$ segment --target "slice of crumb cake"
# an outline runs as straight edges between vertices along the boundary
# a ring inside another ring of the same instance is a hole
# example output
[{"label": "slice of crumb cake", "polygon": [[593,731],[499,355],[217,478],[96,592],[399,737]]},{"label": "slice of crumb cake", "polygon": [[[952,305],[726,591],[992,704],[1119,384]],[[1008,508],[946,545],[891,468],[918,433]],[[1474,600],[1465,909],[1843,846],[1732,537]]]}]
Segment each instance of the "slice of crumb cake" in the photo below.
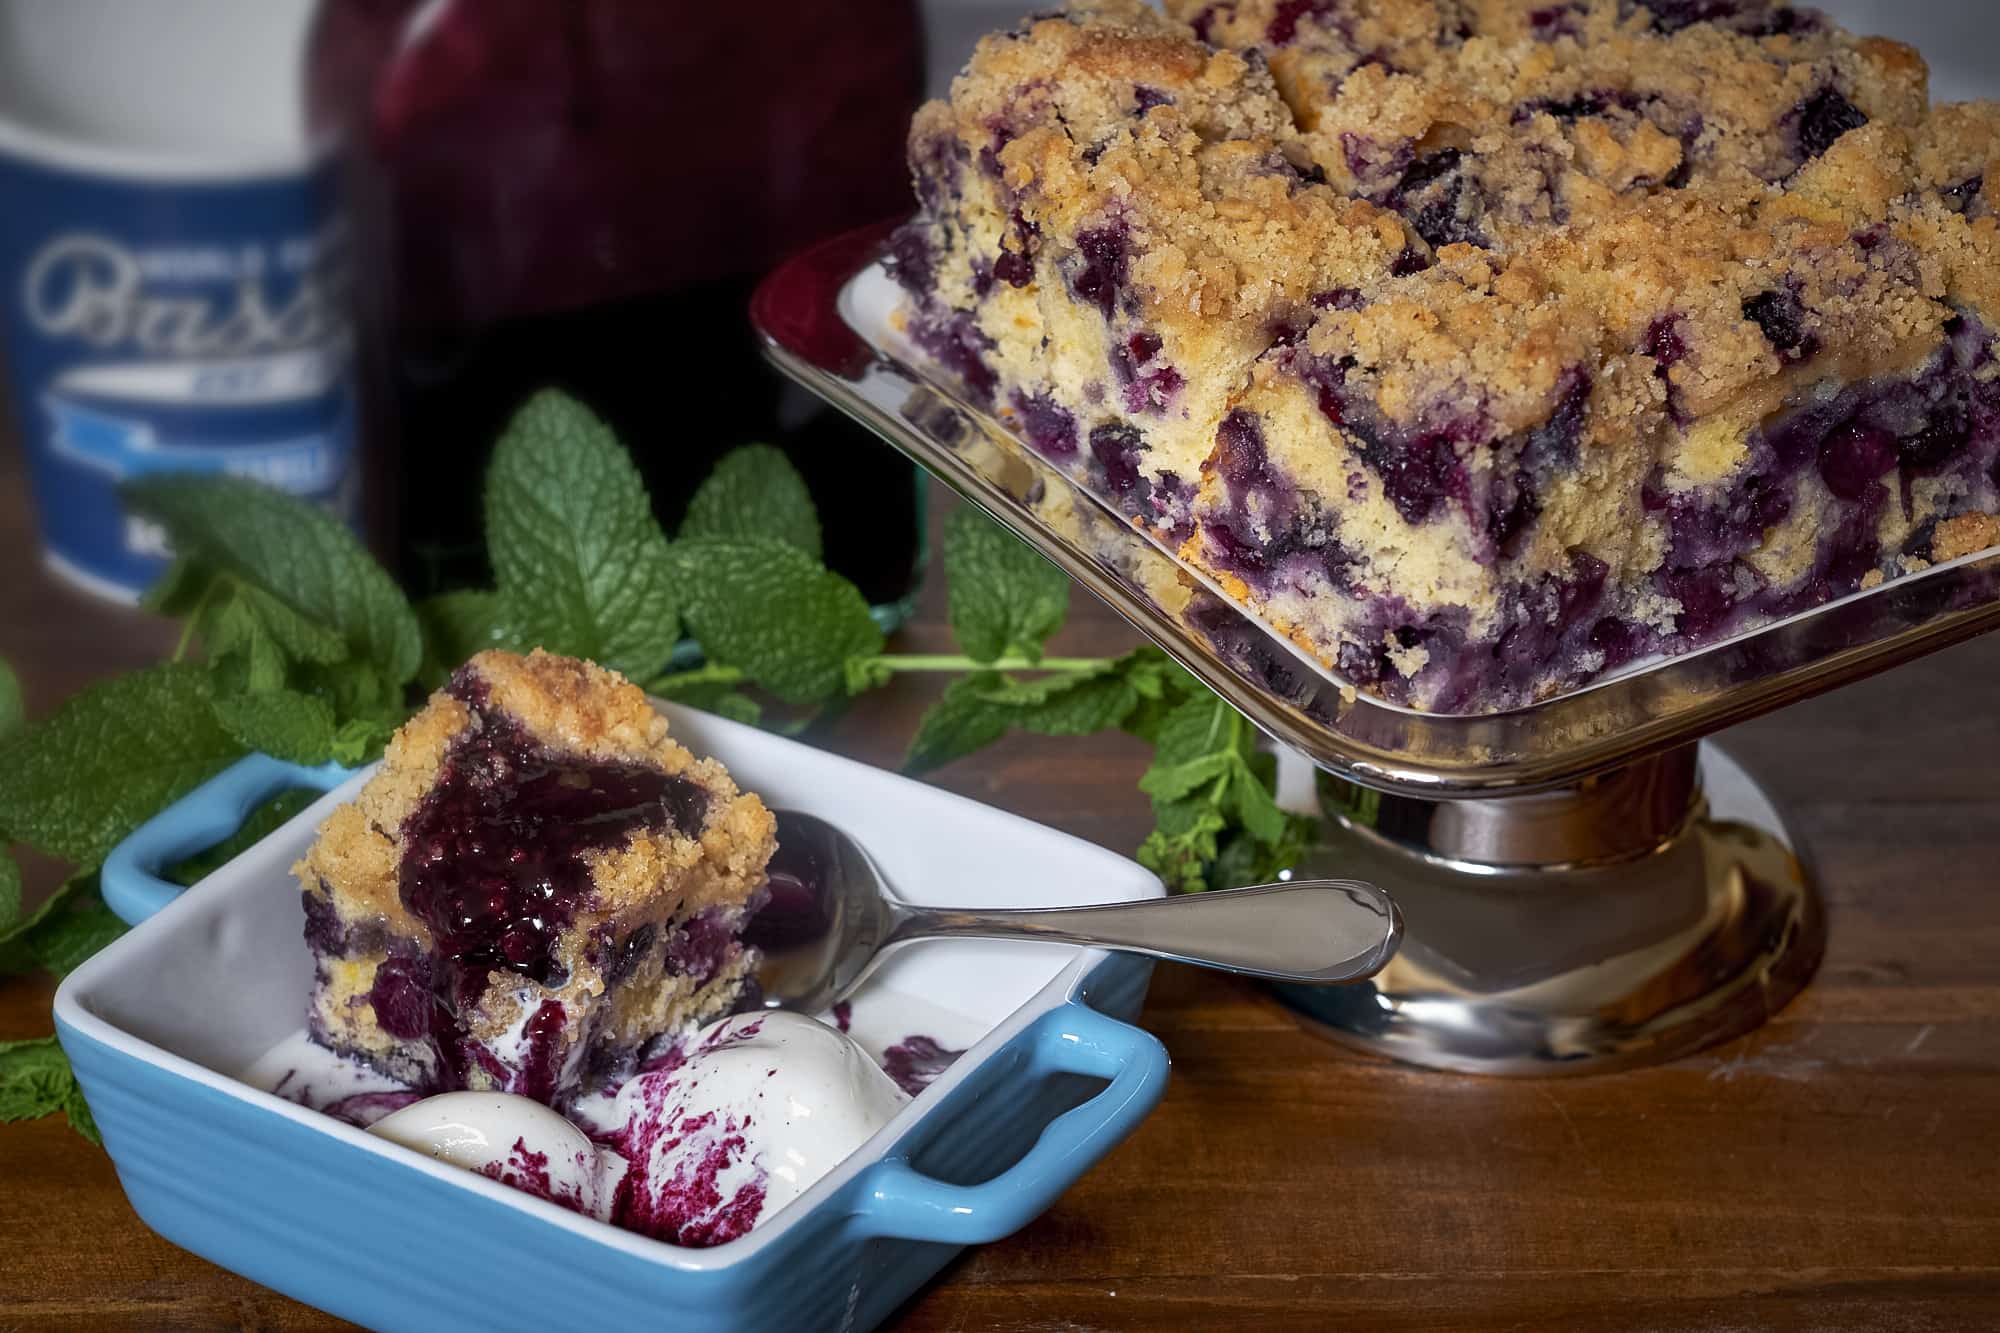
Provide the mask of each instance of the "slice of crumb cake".
[{"label": "slice of crumb cake", "polygon": [[629,1065],[649,1042],[729,1012],[742,998],[755,961],[739,935],[762,893],[776,822],[757,796],[739,791],[719,762],[690,755],[638,688],[608,669],[538,651],[526,657],[490,650],[471,659],[391,740],[383,764],[352,802],[335,810],[294,872],[303,886],[307,941],[316,961],[309,1025],[314,1039],[426,1091],[500,1090],[560,1103],[597,1075]]}]

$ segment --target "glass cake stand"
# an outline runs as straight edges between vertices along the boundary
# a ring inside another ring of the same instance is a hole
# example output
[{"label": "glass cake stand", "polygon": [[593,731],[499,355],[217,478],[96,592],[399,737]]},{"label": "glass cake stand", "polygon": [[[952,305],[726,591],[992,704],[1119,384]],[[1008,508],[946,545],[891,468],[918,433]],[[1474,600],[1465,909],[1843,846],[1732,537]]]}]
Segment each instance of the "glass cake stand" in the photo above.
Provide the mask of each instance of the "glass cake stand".
[{"label": "glass cake stand", "polygon": [[1823,954],[1825,924],[1806,855],[1754,781],[1702,736],[1976,636],[2000,624],[2000,550],[1952,561],[1687,655],[1657,660],[1523,709],[1477,716],[1417,713],[1345,685],[1025,446],[913,354],[890,323],[897,293],[877,261],[886,225],[826,241],[770,275],[751,309],[769,357],[782,371],[877,432],[1068,573],[1280,743],[1310,761],[1330,832],[1299,873],[1363,876],[1391,891],[1404,911],[1407,932],[1399,957],[1371,981],[1338,988],[1276,988],[1282,999],[1337,1038],[1404,1061],[1467,1072],[1538,1075],[1593,1072],[1665,1060],[1757,1027],[1803,987]]}]

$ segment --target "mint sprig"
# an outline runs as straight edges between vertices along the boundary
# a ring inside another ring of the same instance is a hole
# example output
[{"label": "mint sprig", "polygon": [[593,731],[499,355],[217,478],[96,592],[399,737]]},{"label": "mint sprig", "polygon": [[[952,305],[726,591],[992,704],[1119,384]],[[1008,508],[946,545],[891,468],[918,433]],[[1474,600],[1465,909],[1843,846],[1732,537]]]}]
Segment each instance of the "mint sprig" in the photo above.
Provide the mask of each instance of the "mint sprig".
[{"label": "mint sprig", "polygon": [[[217,575],[269,595],[257,608],[287,607],[297,618],[338,635],[351,658],[374,666],[384,677],[399,684],[415,676],[422,654],[421,630],[402,591],[367,555],[347,529],[325,512],[242,478],[165,475],[126,484],[120,494],[132,510],[162,523],[182,562],[182,577],[192,583],[205,573],[210,583],[201,590],[208,594]],[[191,587],[176,587],[176,598],[188,596]]]}]

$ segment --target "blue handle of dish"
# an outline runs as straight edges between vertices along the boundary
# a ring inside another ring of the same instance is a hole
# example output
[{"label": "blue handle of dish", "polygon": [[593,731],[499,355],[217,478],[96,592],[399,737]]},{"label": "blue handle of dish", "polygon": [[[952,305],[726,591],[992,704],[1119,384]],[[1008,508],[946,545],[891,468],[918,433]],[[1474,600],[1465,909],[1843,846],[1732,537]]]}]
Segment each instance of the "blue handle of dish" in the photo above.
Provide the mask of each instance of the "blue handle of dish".
[{"label": "blue handle of dish", "polygon": [[287,762],[256,753],[232,764],[139,827],[110,853],[101,870],[101,895],[113,912],[133,926],[161,910],[183,890],[158,874],[164,867],[204,850],[234,834],[257,805],[284,790],[299,787],[328,791],[350,777],[352,771],[332,763],[315,768]]},{"label": "blue handle of dish", "polygon": [[1031,1033],[1037,1062],[1031,1073],[1068,1072],[1109,1079],[1109,1085],[1086,1102],[1055,1117],[1021,1159],[994,1178],[975,1185],[953,1185],[926,1175],[902,1160],[884,1160],[863,1176],[857,1222],[867,1235],[963,1245],[988,1243],[1005,1237],[1037,1217],[1148,1114],[1163,1094],[1170,1061],[1163,1045],[1149,1033],[1073,1001],[1040,1019]]}]

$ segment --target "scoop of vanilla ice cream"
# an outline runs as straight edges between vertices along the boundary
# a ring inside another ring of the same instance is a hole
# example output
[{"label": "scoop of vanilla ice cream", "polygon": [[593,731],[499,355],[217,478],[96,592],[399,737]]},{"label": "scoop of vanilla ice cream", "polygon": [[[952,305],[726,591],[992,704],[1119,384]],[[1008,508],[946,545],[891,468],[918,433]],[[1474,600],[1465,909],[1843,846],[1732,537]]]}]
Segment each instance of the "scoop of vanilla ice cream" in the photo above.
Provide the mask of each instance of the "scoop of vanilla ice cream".
[{"label": "scoop of vanilla ice cream", "polygon": [[633,1078],[620,1090],[612,1119],[622,1127],[613,1139],[631,1164],[619,1200],[617,1223],[680,1244],[715,1244],[745,1233],[795,1199],[869,1139],[910,1100],[853,1040],[825,1024],[797,1014],[773,1011],[732,1016],[702,1029],[677,1067]]},{"label": "scoop of vanilla ice cream", "polygon": [[424,1098],[373,1123],[368,1132],[603,1221],[610,1219],[613,1192],[627,1165],[614,1154],[601,1152],[582,1131],[547,1106],[513,1094],[461,1091]]}]

